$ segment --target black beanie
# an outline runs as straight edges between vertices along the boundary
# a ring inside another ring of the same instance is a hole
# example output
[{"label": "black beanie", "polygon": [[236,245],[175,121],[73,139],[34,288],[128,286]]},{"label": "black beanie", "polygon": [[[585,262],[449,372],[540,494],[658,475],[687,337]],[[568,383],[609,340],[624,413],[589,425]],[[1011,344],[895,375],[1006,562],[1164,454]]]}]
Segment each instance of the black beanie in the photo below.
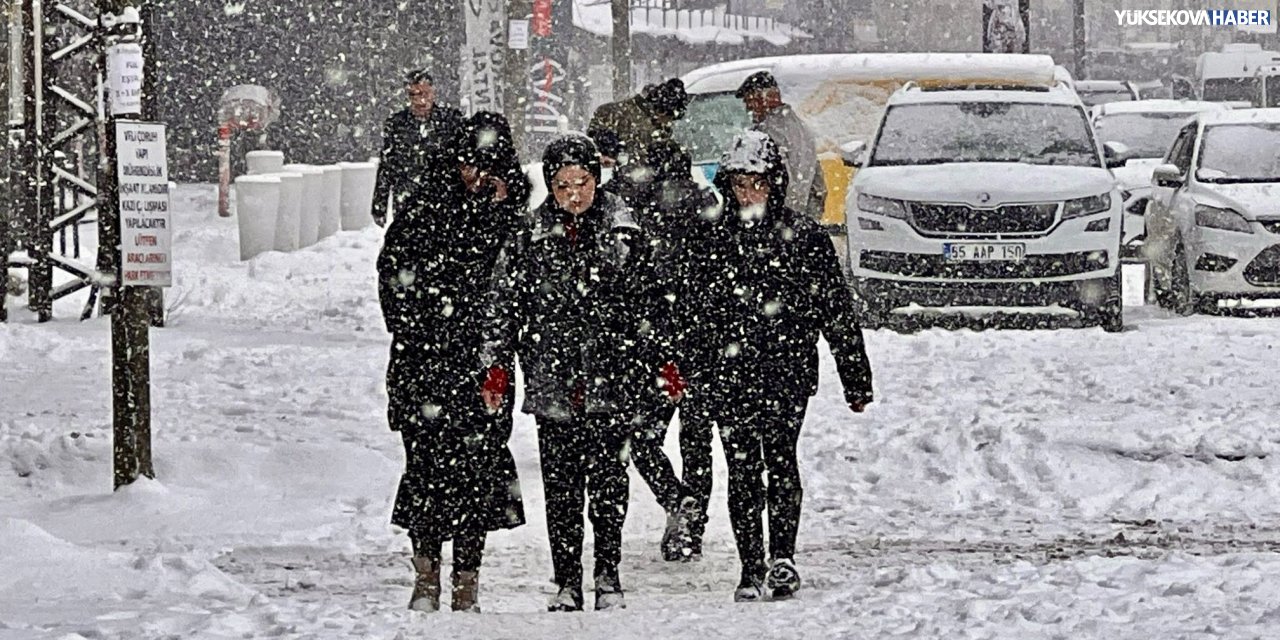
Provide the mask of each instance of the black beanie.
[{"label": "black beanie", "polygon": [[543,177],[549,190],[554,176],[560,169],[571,166],[579,166],[587,170],[595,179],[598,185],[601,178],[601,171],[598,152],[596,147],[590,139],[579,135],[570,135],[558,139],[549,144],[543,155]]}]

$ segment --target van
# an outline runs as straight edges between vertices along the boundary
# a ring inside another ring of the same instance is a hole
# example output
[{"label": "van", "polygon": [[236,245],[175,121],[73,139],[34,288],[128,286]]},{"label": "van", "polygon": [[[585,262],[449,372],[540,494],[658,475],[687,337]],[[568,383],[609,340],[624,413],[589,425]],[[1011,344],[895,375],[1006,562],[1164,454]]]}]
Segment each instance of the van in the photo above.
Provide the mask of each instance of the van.
[{"label": "van", "polygon": [[1197,60],[1198,92],[1201,100],[1216,102],[1236,102],[1253,103],[1257,95],[1259,82],[1257,72],[1260,66],[1280,63],[1280,52],[1263,50],[1260,44],[1252,43],[1233,43],[1225,45],[1221,52],[1208,52],[1201,54]]}]

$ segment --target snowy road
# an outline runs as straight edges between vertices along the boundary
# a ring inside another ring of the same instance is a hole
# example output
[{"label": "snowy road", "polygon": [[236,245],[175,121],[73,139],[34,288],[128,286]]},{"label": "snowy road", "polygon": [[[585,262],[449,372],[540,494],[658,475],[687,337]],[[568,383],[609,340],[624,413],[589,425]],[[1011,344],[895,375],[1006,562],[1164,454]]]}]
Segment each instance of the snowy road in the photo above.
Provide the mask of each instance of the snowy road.
[{"label": "snowy road", "polygon": [[629,609],[611,614],[550,615],[540,612],[552,587],[532,419],[518,417],[513,441],[531,523],[491,537],[482,577],[483,615],[419,614],[403,610],[410,583],[406,540],[386,525],[402,455],[399,439],[385,428],[382,377],[388,343],[379,318],[372,271],[381,232],[346,233],[303,251],[238,263],[233,222],[215,218],[209,189],[183,188],[177,193],[177,284],[170,292],[171,327],[152,333],[155,454],[159,479],[110,494],[109,325],[73,322],[77,301],[60,302],[58,323],[0,326],[0,638],[244,638],[248,637],[705,638],[1265,638],[1280,628],[1280,377],[1280,318],[1176,318],[1149,308],[1129,309],[1130,330],[1113,336],[1097,329],[1048,332],[930,330],[914,335],[868,333],[879,401],[857,418],[843,407],[830,356],[823,352],[823,385],[812,403],[800,451],[807,492],[797,560],[807,585],[795,602],[735,606],[730,600],[737,573],[720,460],[704,561],[694,564],[662,564],[656,546],[664,519],[648,491],[634,474],[622,573]]}]

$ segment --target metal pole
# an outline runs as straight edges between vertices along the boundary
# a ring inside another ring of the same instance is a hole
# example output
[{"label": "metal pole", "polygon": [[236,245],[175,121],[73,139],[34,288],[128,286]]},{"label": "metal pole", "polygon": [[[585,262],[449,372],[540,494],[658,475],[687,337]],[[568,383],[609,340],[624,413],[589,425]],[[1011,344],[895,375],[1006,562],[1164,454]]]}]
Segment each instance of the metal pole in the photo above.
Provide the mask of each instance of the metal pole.
[{"label": "metal pole", "polygon": [[12,120],[10,97],[12,82],[19,79],[13,74],[14,66],[14,49],[11,39],[15,5],[12,0],[0,0],[4,2],[3,19],[3,46],[5,53],[4,57],[3,86],[2,94],[4,99],[5,135],[2,166],[0,166],[0,180],[4,187],[0,191],[0,323],[7,322],[8,270],[8,261],[11,250],[10,210],[14,204],[13,193],[11,187],[11,171],[14,147],[9,144],[9,124]]},{"label": "metal pole", "polygon": [[[141,476],[155,478],[151,448],[148,291],[146,287],[119,285],[121,261],[118,257],[114,260],[116,284],[114,288],[118,305],[111,317],[112,341],[113,429],[113,480],[115,489],[131,484]],[[99,174],[99,215],[113,231],[114,244],[101,246],[100,251],[120,252],[120,218],[117,171],[116,117],[108,103],[102,169]],[[106,18],[122,16],[126,8],[136,9],[141,3],[136,0],[100,0],[99,6],[102,23],[103,67],[110,74],[106,64],[106,53],[111,46],[123,42],[137,42],[140,36],[141,24],[122,22],[113,27],[107,26]],[[144,64],[143,74],[152,73]],[[144,102],[150,97],[143,93]]]},{"label": "metal pole", "polygon": [[631,94],[631,80],[632,76],[631,61],[631,39],[629,25],[629,17],[630,13],[629,0],[611,0],[612,20],[613,24],[612,37],[613,78],[612,94],[615,100],[620,100]]},{"label": "metal pole", "polygon": [[1076,79],[1084,79],[1088,78],[1087,59],[1087,39],[1085,17],[1085,0],[1073,0],[1073,17],[1074,69]]}]

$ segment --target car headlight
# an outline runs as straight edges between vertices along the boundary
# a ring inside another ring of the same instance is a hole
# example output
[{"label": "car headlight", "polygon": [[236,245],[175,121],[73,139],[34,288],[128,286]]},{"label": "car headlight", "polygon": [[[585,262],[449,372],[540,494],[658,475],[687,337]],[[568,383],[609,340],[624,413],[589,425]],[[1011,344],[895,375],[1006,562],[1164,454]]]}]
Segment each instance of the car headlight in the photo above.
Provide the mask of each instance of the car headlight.
[{"label": "car headlight", "polygon": [[1111,204],[1111,193],[1104,193],[1099,195],[1065,201],[1063,209],[1063,219],[1067,220],[1109,211]]},{"label": "car headlight", "polygon": [[857,205],[859,210],[866,212],[905,220],[909,217],[905,206],[902,201],[860,193],[857,199]]},{"label": "car headlight", "polygon": [[1197,205],[1195,209],[1195,220],[1197,226],[1242,233],[1251,234],[1254,233],[1247,220],[1239,213],[1234,210],[1203,205]]}]

